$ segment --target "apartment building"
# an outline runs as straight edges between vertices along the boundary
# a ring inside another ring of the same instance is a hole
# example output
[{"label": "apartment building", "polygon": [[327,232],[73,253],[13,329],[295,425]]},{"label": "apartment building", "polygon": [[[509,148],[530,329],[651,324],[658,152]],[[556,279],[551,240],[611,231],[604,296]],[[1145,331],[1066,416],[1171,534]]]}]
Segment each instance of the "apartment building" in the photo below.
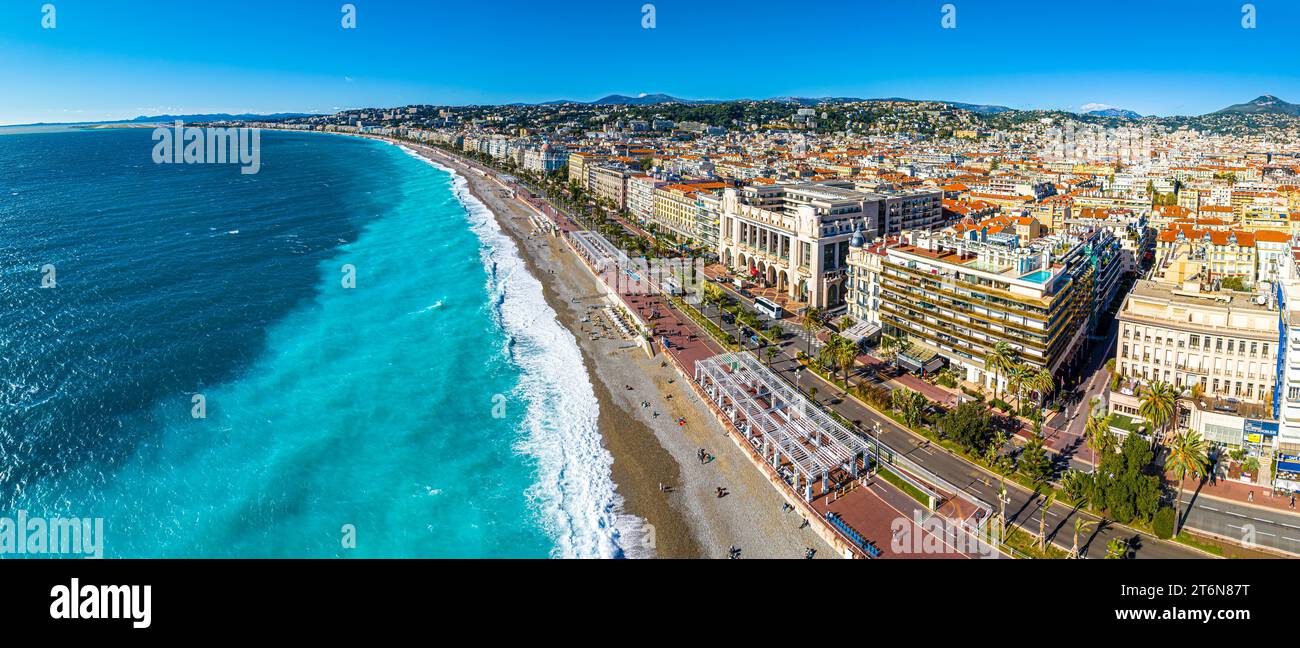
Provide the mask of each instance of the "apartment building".
[{"label": "apartment building", "polygon": [[607,159],[608,155],[589,152],[577,151],[570,153],[568,161],[569,169],[568,182],[590,191],[590,168]]},{"label": "apartment building", "polygon": [[1215,289],[1203,281],[1204,271],[1193,269],[1189,272],[1166,273],[1160,278],[1137,282],[1117,316],[1119,331],[1115,360],[1117,372],[1123,377],[1119,389],[1111,392],[1110,409],[1139,420],[1141,386],[1159,380],[1199,396],[1188,400],[1183,425],[1201,433],[1209,442],[1240,447],[1248,442],[1244,435],[1273,420],[1277,381],[1282,330],[1276,301],[1269,295]]},{"label": "apartment building", "polygon": [[704,245],[707,239],[701,234],[699,221],[701,217],[699,199],[700,193],[714,193],[722,191],[727,185],[720,182],[694,182],[686,183],[666,184],[654,190],[654,206],[651,221],[660,227],[675,234],[681,239]]},{"label": "apartment building", "polygon": [[1026,364],[1062,375],[1086,345],[1089,334],[1118,292],[1120,243],[1107,228],[1074,228],[1067,232],[1023,242],[1014,232],[989,233],[985,227],[956,233],[912,231],[869,245],[860,246],[850,253],[849,303],[859,319],[882,325],[885,335],[907,338],[915,346],[943,357],[966,381],[994,388],[995,372],[985,366],[984,358],[1000,342],[1007,342]]},{"label": "apartment building", "polygon": [[776,288],[793,300],[825,309],[837,309],[845,305],[844,278],[849,247],[855,231],[874,236],[878,226],[883,196],[855,190],[851,181],[790,184],[761,184],[726,190],[723,197],[717,254],[724,265],[747,275],[766,286]]},{"label": "apartment building", "polygon": [[1084,208],[1079,211],[1079,217],[1065,220],[1069,226],[1080,227],[1105,227],[1119,240],[1121,248],[1120,260],[1122,273],[1135,273],[1154,260],[1156,238],[1154,230],[1149,226],[1146,213],[1125,209],[1110,209]]},{"label": "apartment building", "polygon": [[1067,221],[1072,217],[1073,199],[1068,196],[1052,196],[1029,206],[1029,213],[1040,221],[1051,232],[1062,231],[1067,225]]},{"label": "apartment building", "polygon": [[1204,261],[1204,270],[1218,277],[1237,277],[1248,283],[1254,283],[1258,278],[1256,243],[1258,233],[1231,229],[1217,229],[1201,227],[1182,221],[1172,223],[1156,237],[1156,259],[1162,267],[1171,260],[1180,258],[1195,261]]},{"label": "apartment building", "polygon": [[542,174],[549,173],[563,169],[568,163],[568,153],[564,149],[546,143],[538,148],[529,148],[525,150],[523,157],[523,168],[527,171]]},{"label": "apartment building", "polygon": [[628,180],[636,173],[625,167],[614,164],[597,164],[589,167],[589,178],[588,185],[593,194],[599,199],[607,202],[618,210],[626,209],[627,204]]},{"label": "apartment building", "polygon": [[650,220],[654,214],[655,198],[655,190],[670,183],[652,176],[642,174],[634,176],[628,179],[627,188],[627,209],[632,216],[642,222]]},{"label": "apartment building", "polygon": [[876,183],[858,181],[853,186],[854,190],[880,195],[880,225],[878,235],[885,236],[908,230],[932,229],[945,225],[948,221],[943,209],[943,191],[939,189],[892,189],[880,186]]}]

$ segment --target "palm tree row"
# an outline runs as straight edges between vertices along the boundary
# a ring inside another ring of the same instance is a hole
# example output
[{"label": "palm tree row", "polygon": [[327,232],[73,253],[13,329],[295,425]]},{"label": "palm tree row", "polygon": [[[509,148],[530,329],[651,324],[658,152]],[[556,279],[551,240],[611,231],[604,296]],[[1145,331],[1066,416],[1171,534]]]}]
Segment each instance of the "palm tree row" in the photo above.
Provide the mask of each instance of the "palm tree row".
[{"label": "palm tree row", "polygon": [[1017,353],[1008,342],[999,342],[984,356],[985,369],[993,371],[995,380],[995,400],[1000,400],[1002,379],[1005,378],[1008,390],[1016,393],[1016,410],[1018,414],[1023,408],[1023,396],[1026,389],[1039,395],[1039,404],[1041,408],[1046,398],[1056,387],[1055,377],[1047,368],[1036,368],[1020,361]]}]

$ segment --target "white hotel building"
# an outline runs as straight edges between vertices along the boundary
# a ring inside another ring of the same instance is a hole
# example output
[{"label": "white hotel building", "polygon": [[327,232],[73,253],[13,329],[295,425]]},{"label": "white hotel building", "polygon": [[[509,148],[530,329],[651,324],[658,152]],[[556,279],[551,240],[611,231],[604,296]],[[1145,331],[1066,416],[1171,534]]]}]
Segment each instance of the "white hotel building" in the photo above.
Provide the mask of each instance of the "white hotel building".
[{"label": "white hotel building", "polygon": [[854,232],[859,231],[872,238],[877,231],[882,195],[853,190],[851,182],[824,182],[820,183],[756,185],[726,190],[722,199],[718,244],[718,255],[723,264],[765,286],[777,288],[791,299],[824,309],[836,309],[844,305],[846,259]]}]

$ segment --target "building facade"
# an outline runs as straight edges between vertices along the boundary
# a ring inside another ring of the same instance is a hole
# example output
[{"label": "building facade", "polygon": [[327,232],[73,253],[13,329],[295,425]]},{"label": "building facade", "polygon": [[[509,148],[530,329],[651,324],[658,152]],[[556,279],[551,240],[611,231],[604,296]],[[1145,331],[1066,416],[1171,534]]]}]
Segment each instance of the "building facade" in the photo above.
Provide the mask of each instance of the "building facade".
[{"label": "building facade", "polygon": [[882,199],[879,195],[851,189],[852,183],[822,183],[752,185],[738,189],[728,188],[723,195],[718,241],[718,257],[725,266],[765,286],[776,288],[790,299],[824,309],[837,309],[845,305],[844,281],[850,242],[855,232],[876,233]]}]

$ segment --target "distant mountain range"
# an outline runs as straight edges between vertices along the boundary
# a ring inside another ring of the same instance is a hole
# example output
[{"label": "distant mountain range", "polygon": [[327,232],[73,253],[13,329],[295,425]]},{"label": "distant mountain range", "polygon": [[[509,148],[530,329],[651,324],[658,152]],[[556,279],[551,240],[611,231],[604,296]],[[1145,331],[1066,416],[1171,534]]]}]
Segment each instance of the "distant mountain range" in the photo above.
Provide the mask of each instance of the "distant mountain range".
[{"label": "distant mountain range", "polygon": [[1143,116],[1136,112],[1130,110],[1118,108],[1106,108],[1086,112],[1084,115],[1106,117],[1115,117],[1133,119],[1138,119]]},{"label": "distant mountain range", "polygon": [[217,113],[213,114],[167,115],[140,116],[127,120],[116,120],[85,122],[46,122],[15,125],[22,126],[98,125],[107,124],[155,123],[169,123],[178,120],[189,123],[197,123],[277,119],[308,117],[317,116],[311,113],[286,113],[256,114],[248,113],[238,114]]},{"label": "distant mountain range", "polygon": [[[877,98],[839,97],[825,96],[821,97],[781,96],[765,100],[792,103],[808,107],[827,104],[837,104],[872,101],[908,102],[912,103],[933,102],[986,115],[1011,112],[1015,109],[999,105],[976,104],[939,100],[923,100],[898,97]],[[510,105],[558,105],[563,104],[647,106],[670,103],[693,105],[706,105],[723,103],[734,100],[684,99],[660,93],[635,96],[612,94],[593,101],[556,100],[534,104],[519,103]],[[1263,95],[1247,103],[1237,104],[1208,114],[1212,115],[1231,114],[1274,114],[1300,116],[1300,104],[1292,104],[1271,95]],[[1105,108],[1082,113],[1089,116],[1132,119],[1138,119],[1144,117],[1140,113],[1122,108]]]},{"label": "distant mountain range", "polygon": [[1210,114],[1274,114],[1300,116],[1300,105],[1287,102],[1271,95],[1263,95],[1249,102],[1241,104],[1235,104]]},{"label": "distant mountain range", "polygon": [[713,100],[695,100],[683,99],[664,94],[645,94],[634,97],[616,94],[612,94],[593,101],[559,100],[548,101],[535,104],[519,103],[510,105],[561,105],[566,104],[589,105],[634,105],[639,106],[669,103],[694,104],[715,104],[724,102]]},{"label": "distant mountain range", "polygon": [[[590,105],[628,105],[643,106],[670,103],[677,103],[691,105],[706,105],[724,103],[731,100],[718,100],[706,99],[700,100],[684,99],[661,93],[639,95],[635,97],[614,94],[592,101],[556,100],[533,104],[521,103],[509,104],[518,106],[525,105],[558,105],[567,104]],[[852,97],[806,97],[785,96],[771,98],[766,100],[794,103],[804,106],[814,106],[822,104],[837,104],[867,101],[890,101],[919,103],[926,100],[919,100],[903,98],[867,99]],[[972,104],[946,101],[934,101],[958,108],[980,113],[991,114],[1009,111],[1013,109],[1004,106]]]}]

